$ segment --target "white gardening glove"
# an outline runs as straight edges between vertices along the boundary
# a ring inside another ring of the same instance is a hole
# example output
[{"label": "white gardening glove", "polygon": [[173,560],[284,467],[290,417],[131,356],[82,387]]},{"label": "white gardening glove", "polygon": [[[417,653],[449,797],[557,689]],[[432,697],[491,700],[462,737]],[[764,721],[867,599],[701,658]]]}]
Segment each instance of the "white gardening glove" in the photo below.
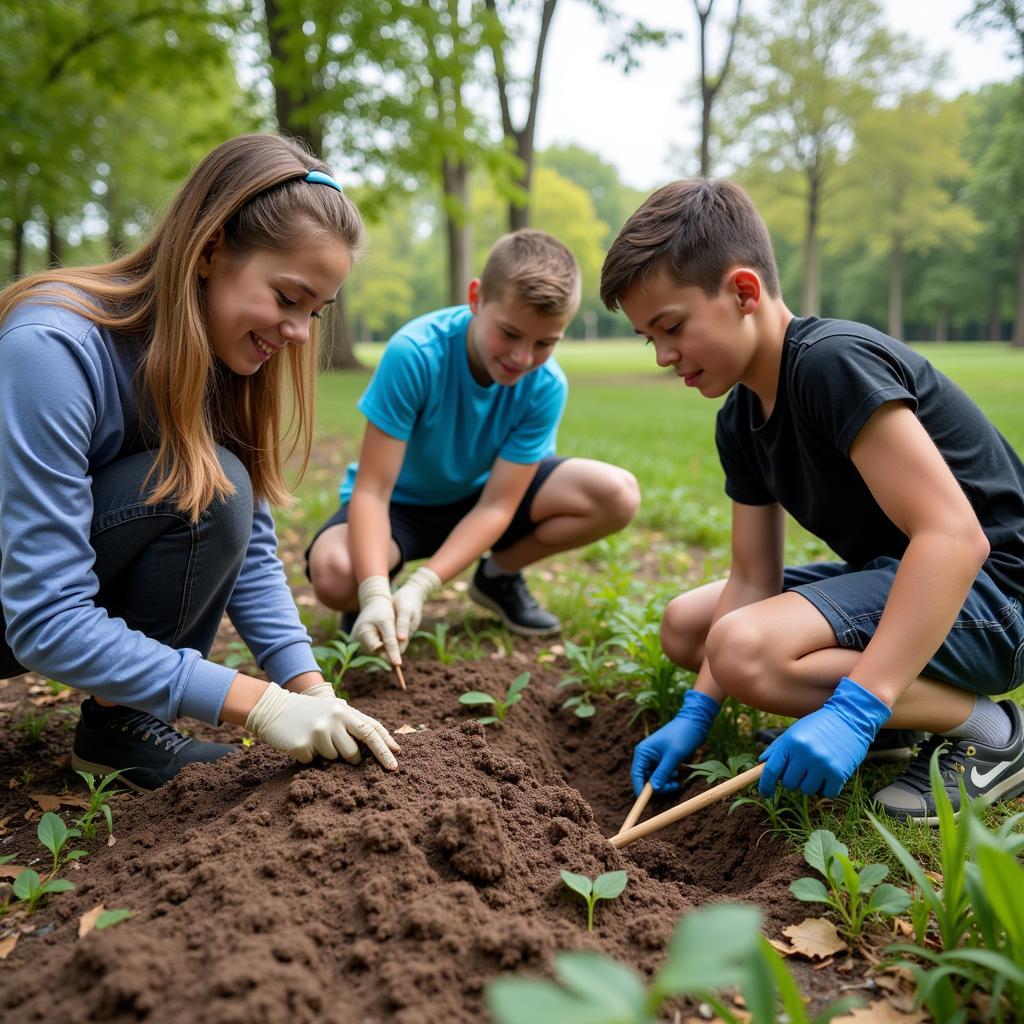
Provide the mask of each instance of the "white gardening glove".
[{"label": "white gardening glove", "polygon": [[309,763],[315,754],[333,760],[340,756],[351,764],[359,764],[362,758],[356,741],[364,743],[383,766],[391,771],[398,768],[397,762],[392,752],[397,753],[401,749],[380,723],[351,707],[342,699],[308,699],[307,694],[295,694],[271,683],[248,715],[245,726],[248,731],[277,749],[290,754],[302,763]]},{"label": "white gardening glove", "polygon": [[397,640],[403,653],[408,645],[410,638],[420,624],[424,602],[442,587],[442,582],[438,575],[425,565],[416,570],[394,595],[393,602],[395,613]]},{"label": "white gardening glove", "polygon": [[326,682],[311,686],[300,692],[299,696],[307,696],[328,699],[335,699],[336,695],[332,686]]},{"label": "white gardening glove", "polygon": [[384,576],[371,576],[361,582],[358,589],[360,611],[352,630],[352,638],[371,654],[383,647],[388,660],[394,665],[401,664],[401,654],[396,635],[395,609],[388,578]]}]

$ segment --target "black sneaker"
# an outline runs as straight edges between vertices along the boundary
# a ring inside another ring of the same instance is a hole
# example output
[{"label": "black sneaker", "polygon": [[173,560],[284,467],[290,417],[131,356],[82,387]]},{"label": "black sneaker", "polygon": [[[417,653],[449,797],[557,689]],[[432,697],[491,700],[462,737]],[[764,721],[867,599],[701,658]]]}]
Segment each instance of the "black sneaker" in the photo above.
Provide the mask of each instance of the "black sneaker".
[{"label": "black sneaker", "polygon": [[152,791],[173,778],[187,763],[210,762],[238,751],[237,745],[192,740],[150,714],[121,706],[105,708],[89,697],[81,704],[81,716],[75,731],[71,763],[75,770],[89,772],[97,776],[121,769],[119,780],[138,792]]},{"label": "black sneaker", "polygon": [[962,780],[968,798],[982,798],[988,804],[1024,793],[1024,713],[1013,701],[998,702],[1009,716],[1012,724],[1010,740],[1004,748],[991,747],[969,738],[947,738],[937,734],[923,744],[917,756],[904,772],[892,783],[875,794],[873,799],[878,806],[892,817],[917,821],[936,826],[938,821],[929,775],[930,759],[936,747],[946,746],[939,754],[938,764],[944,787],[950,798],[955,813],[960,809],[959,785]]},{"label": "black sneaker", "polygon": [[340,631],[351,639],[351,635],[358,617],[358,612],[342,612],[340,620]]},{"label": "black sneaker", "polygon": [[[905,729],[881,729],[868,749],[864,762],[879,763],[892,763],[909,760],[913,756],[914,750],[926,739],[927,734],[921,731]],[[785,731],[785,727],[770,727],[759,730],[755,735],[755,742],[765,748]]]},{"label": "black sneaker", "polygon": [[558,633],[561,629],[561,622],[555,615],[541,608],[529,591],[521,573],[490,578],[484,576],[481,561],[476,570],[468,590],[470,598],[478,604],[498,614],[510,631],[519,635],[544,636]]}]

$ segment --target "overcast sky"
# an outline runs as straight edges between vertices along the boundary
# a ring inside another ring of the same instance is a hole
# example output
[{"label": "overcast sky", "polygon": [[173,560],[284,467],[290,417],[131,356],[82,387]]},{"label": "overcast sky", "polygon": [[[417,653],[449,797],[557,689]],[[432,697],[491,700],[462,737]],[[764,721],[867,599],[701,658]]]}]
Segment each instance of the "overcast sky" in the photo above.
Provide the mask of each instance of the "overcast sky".
[{"label": "overcast sky", "polygon": [[[626,77],[619,69],[599,60],[607,43],[607,31],[580,0],[561,0],[556,9],[545,57],[545,71],[538,123],[538,146],[575,142],[597,153],[617,167],[625,183],[644,190],[697,168],[673,166],[669,157],[672,146],[696,149],[699,108],[695,100],[683,105],[680,100],[697,75],[697,25],[691,0],[619,0],[618,8],[657,27],[682,29],[686,37],[664,50],[649,49],[642,54],[642,65]],[[930,54],[948,53],[951,75],[941,91],[946,95],[1013,78],[1017,70],[1008,58],[1008,34],[990,32],[980,36],[956,27],[956,22],[971,6],[971,0],[881,0],[889,27],[918,39]],[[716,0],[714,21],[725,24],[735,11],[735,0]],[[745,11],[761,15],[769,9],[769,0],[745,0]]]}]

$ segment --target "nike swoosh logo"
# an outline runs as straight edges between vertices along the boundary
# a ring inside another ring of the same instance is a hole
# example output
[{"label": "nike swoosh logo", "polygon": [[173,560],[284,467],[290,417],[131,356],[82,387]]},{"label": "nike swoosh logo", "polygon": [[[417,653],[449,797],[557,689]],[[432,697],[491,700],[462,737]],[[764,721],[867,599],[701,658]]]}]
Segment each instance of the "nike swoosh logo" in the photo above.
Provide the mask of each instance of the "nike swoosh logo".
[{"label": "nike swoosh logo", "polygon": [[1007,768],[1013,764],[1013,760],[999,763],[987,772],[980,772],[977,767],[972,767],[971,772],[971,779],[973,784],[980,787],[985,786],[992,781]]}]

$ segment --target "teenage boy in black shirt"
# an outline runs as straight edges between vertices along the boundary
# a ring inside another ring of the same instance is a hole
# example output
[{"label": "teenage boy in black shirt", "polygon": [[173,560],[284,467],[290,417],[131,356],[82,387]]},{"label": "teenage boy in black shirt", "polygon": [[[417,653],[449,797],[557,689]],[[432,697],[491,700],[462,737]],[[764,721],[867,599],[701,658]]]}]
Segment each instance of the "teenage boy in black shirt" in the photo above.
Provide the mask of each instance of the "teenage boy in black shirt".
[{"label": "teenage boy in black shirt", "polygon": [[[798,718],[765,750],[761,792],[770,795],[778,784],[813,795],[835,796],[860,764],[882,728],[933,732],[905,773],[874,798],[891,815],[935,823],[927,763],[936,745],[946,744],[939,761],[955,808],[959,805],[958,780],[990,802],[1024,792],[1024,714],[1015,703],[989,699],[1024,683],[1024,466],[1007,442],[960,389],[906,345],[868,327],[846,321],[794,317],[783,302],[768,231],[746,193],[728,181],[673,182],[650,197],[624,226],[603,264],[601,297],[610,310],[620,305],[637,331],[653,343],[658,361],[707,398],[729,395],[718,414],[716,441],[733,507],[732,564],[728,578],[676,597],[665,610],[660,638],[669,658],[699,675],[677,718],[637,746],[631,775],[636,792],[649,780],[662,793],[676,787],[675,770],[703,741],[725,694],[772,713]],[[782,566],[785,511],[832,547],[843,561],[790,568]]]}]

